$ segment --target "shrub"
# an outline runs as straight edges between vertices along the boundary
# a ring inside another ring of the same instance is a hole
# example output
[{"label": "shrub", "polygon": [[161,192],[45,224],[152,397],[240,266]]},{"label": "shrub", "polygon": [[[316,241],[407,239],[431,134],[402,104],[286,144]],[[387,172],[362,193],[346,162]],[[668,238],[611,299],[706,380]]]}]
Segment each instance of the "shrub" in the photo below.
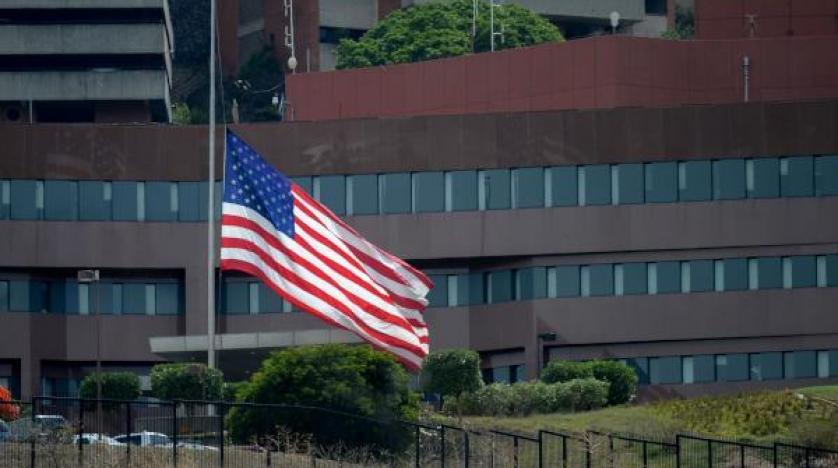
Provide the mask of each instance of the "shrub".
[{"label": "shrub", "polygon": [[589,378],[551,384],[540,382],[522,382],[514,384],[494,384],[483,387],[475,392],[465,393],[458,398],[449,400],[444,408],[448,412],[460,412],[467,415],[492,416],[524,416],[535,413],[551,413],[563,411],[590,410],[604,407],[607,401],[608,383]]},{"label": "shrub", "polygon": [[421,385],[424,392],[457,397],[466,392],[473,392],[483,386],[479,367],[480,359],[477,352],[464,349],[453,349],[442,351],[432,352],[424,360],[420,377]]},{"label": "shrub", "polygon": [[[305,434],[317,434],[316,443],[326,445],[340,443],[352,446],[385,446],[398,447],[410,441],[410,434],[399,430],[400,425],[380,424],[345,414],[386,420],[399,419],[416,419],[419,409],[418,398],[408,390],[408,375],[391,355],[374,350],[368,345],[349,345],[331,344],[291,348],[271,354],[263,363],[261,368],[237,394],[240,401],[265,404],[282,404],[286,406],[270,409],[242,406],[231,409],[227,422],[231,436],[236,443],[245,443],[275,433],[278,427]],[[314,407],[319,409],[303,408],[299,406]]]},{"label": "shrub", "polygon": [[581,361],[554,361],[549,363],[542,372],[542,381],[548,383],[565,382],[575,379],[594,378],[609,383],[608,400],[609,405],[628,403],[636,391],[637,379],[636,374],[632,368],[621,362],[609,360]]},{"label": "shrub", "polygon": [[217,400],[221,398],[223,379],[222,371],[208,368],[205,364],[195,363],[173,363],[155,365],[151,371],[151,383],[153,396],[165,400]]},{"label": "shrub", "polygon": [[226,401],[231,402],[239,401],[238,396],[242,389],[247,386],[247,381],[240,381],[238,382],[225,382],[222,387],[222,400]]},{"label": "shrub", "polygon": [[83,379],[80,386],[80,397],[84,399],[93,399],[97,398],[97,381],[101,379],[102,399],[127,400],[134,400],[139,397],[141,393],[139,377],[135,374],[130,372],[106,372],[101,374],[90,374]]}]

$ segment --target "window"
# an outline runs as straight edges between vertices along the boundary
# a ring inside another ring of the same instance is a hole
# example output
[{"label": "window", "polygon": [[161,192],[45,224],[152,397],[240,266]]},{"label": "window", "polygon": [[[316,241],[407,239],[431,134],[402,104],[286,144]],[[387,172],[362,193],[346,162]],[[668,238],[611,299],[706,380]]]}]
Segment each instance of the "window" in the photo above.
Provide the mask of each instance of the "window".
[{"label": "window", "polygon": [[676,384],[681,383],[682,375],[681,358],[677,356],[672,357],[659,357],[649,358],[649,371],[651,384]]},{"label": "window", "polygon": [[580,294],[580,270],[578,266],[558,266],[554,268],[555,274],[555,297],[561,298],[564,297],[578,297]]},{"label": "window", "polygon": [[677,163],[673,162],[663,162],[661,163],[649,163],[645,164],[645,198],[647,203],[660,203],[673,202],[677,200],[677,186],[678,182],[677,173]]},{"label": "window", "polygon": [[16,220],[34,220],[42,218],[43,208],[43,184],[41,181],[27,180],[12,180],[10,183],[10,218]]},{"label": "window", "polygon": [[136,182],[128,182],[116,181],[112,183],[113,207],[113,219],[116,221],[140,221],[145,219],[145,207],[144,184]]},{"label": "window", "polygon": [[578,179],[576,166],[563,166],[561,167],[553,167],[548,169],[546,180],[547,184],[545,188],[549,205],[557,207],[564,206],[578,206]]},{"label": "window", "polygon": [[177,216],[178,204],[177,184],[169,182],[146,182],[145,189],[146,198],[145,202],[146,212],[146,219],[150,221],[175,221]]},{"label": "window", "polygon": [[745,197],[746,178],[745,175],[745,163],[743,159],[726,159],[713,161],[713,177],[714,199],[728,200],[729,199],[741,199]]},{"label": "window", "polygon": [[515,296],[517,300],[526,300],[543,298],[547,296],[547,269],[544,267],[534,267],[516,270],[515,280],[516,288],[516,294]]},{"label": "window", "polygon": [[783,357],[781,352],[764,352],[762,353],[754,353],[750,355],[750,361],[751,371],[750,376],[751,380],[774,380],[783,378]]},{"label": "window", "polygon": [[512,174],[513,200],[514,208],[528,208],[543,207],[545,198],[544,193],[544,183],[545,185],[544,170],[541,168],[521,168],[513,170]]},{"label": "window", "polygon": [[179,221],[188,222],[194,222],[206,220],[206,201],[202,210],[200,193],[202,188],[206,191],[206,185],[199,182],[178,182],[178,217]]},{"label": "window", "polygon": [[817,376],[817,360],[815,351],[795,351],[783,353],[784,357],[785,373],[786,378],[812,378]]},{"label": "window", "polygon": [[[795,288],[815,287],[817,283],[816,263],[815,256],[808,255],[804,256],[794,256],[784,258],[784,270],[790,271],[791,280],[790,287]],[[784,278],[786,283],[788,283],[788,278]],[[786,276],[789,274],[784,272]]]},{"label": "window", "polygon": [[815,187],[817,196],[827,196],[838,195],[838,155],[833,155],[829,156],[820,156],[815,159]]},{"label": "window", "polygon": [[712,199],[712,188],[711,165],[711,161],[687,161],[678,163],[678,177],[679,199],[682,201],[703,201]]},{"label": "window", "polygon": [[614,173],[613,177],[616,181],[616,190],[614,190],[615,204],[638,204],[644,202],[644,173],[643,164],[620,164],[612,167]]},{"label": "window", "polygon": [[445,174],[445,179],[446,211],[464,211],[475,210],[478,208],[477,195],[477,175],[476,171],[453,171]]},{"label": "window", "polygon": [[313,195],[313,177],[291,177],[290,180],[299,186],[307,193],[310,195]]},{"label": "window", "polygon": [[156,307],[155,314],[160,315],[175,315],[181,313],[180,300],[180,293],[178,285],[174,283],[162,283],[155,285],[155,291],[156,295],[155,300]]},{"label": "window", "polygon": [[7,219],[10,214],[10,181],[6,180],[0,180],[0,219]]},{"label": "window", "polygon": [[716,372],[719,381],[739,381],[748,380],[750,371],[748,363],[748,355],[743,353],[736,354],[716,355]]},{"label": "window", "polygon": [[609,165],[588,165],[578,167],[578,191],[579,205],[583,206],[590,205],[604,205],[611,204],[611,173]]},{"label": "window", "polygon": [[780,196],[780,166],[779,159],[775,158],[761,158],[757,159],[751,159],[746,161],[746,185],[749,198],[775,198]]},{"label": "window", "polygon": [[467,304],[472,305],[477,305],[485,303],[485,293],[484,282],[482,273],[472,273],[467,275],[466,274],[467,286],[465,289],[465,296],[468,300]]},{"label": "window", "polygon": [[487,273],[487,303],[498,303],[511,301],[513,298],[513,279],[511,270],[500,270]]},{"label": "window", "polygon": [[123,307],[123,313],[133,315],[142,315],[146,313],[147,301],[145,284],[137,283],[126,283],[122,285]]},{"label": "window", "polygon": [[782,259],[779,257],[761,257],[753,260],[756,264],[756,289],[774,289],[783,287],[783,272]]},{"label": "window", "polygon": [[639,357],[637,358],[632,358],[626,359],[625,363],[634,369],[638,377],[638,384],[650,384],[649,367],[649,359],[644,357]]},{"label": "window", "polygon": [[250,297],[248,282],[242,281],[232,281],[225,284],[223,293],[224,312],[229,315],[233,315],[250,314],[249,295]]},{"label": "window", "polygon": [[321,176],[314,179],[313,188],[315,198],[325,205],[333,212],[338,215],[342,215],[346,214],[346,186],[345,177],[341,175],[334,175],[332,176]]},{"label": "window", "polygon": [[103,221],[111,219],[111,210],[112,188],[110,182],[92,181],[79,181],[79,219],[86,221]]},{"label": "window", "polygon": [[693,261],[682,262],[682,274],[681,278],[682,284],[682,292],[704,292],[714,290],[715,285],[714,280],[714,262],[711,260],[691,260]]},{"label": "window", "polygon": [[814,175],[813,158],[809,156],[781,158],[780,162],[780,171],[781,191],[782,197],[811,197],[814,192]]},{"label": "window", "polygon": [[448,305],[448,284],[447,275],[430,275],[429,277],[435,286],[430,291],[428,295],[429,307],[444,307]]},{"label": "window", "polygon": [[420,172],[412,174],[413,192],[413,211],[418,213],[427,212],[440,212],[445,210],[445,184],[443,172]]},{"label": "window", "polygon": [[[379,213],[378,175],[354,175],[348,177],[346,182],[348,185],[348,214],[353,215],[370,215]],[[393,200],[393,206],[399,206],[400,204],[397,200]],[[408,197],[406,206],[409,210],[409,193],[407,193]],[[384,202],[386,198],[382,195],[381,201]],[[381,176],[383,181],[386,176]],[[409,190],[405,185],[404,190]]]},{"label": "window", "polygon": [[488,170],[480,171],[479,176],[480,209],[490,210],[503,209],[509,209],[511,206],[511,190],[510,171],[503,169]]},{"label": "window", "polygon": [[649,263],[647,271],[648,275],[648,294],[659,294],[676,293],[681,292],[681,270],[680,263],[676,261],[668,261],[664,262]]},{"label": "window", "polygon": [[0,312],[5,312],[9,311],[9,281],[0,281]]},{"label": "window", "polygon": [[838,286],[838,255],[832,254],[834,255],[826,255],[825,258],[826,281],[826,285],[831,287]]},{"label": "window", "polygon": [[583,266],[581,269],[581,286],[582,296],[601,296],[612,295],[614,292],[614,282],[613,267],[610,263],[597,265]]},{"label": "window", "polygon": [[698,355],[692,356],[693,376],[692,374],[693,382],[697,383],[712,382],[716,380],[715,369],[715,357],[712,355]]},{"label": "window", "polygon": [[[748,263],[747,259],[726,259],[719,262],[723,265],[721,282],[722,284],[722,291],[739,291],[748,289]],[[720,281],[717,277],[716,282]]]},{"label": "window", "polygon": [[253,283],[258,285],[257,297],[259,306],[258,313],[282,313],[285,308],[282,298],[269,287],[263,283]]},{"label": "window", "polygon": [[644,263],[627,263],[619,265],[615,265],[615,293],[618,295],[627,295],[646,294],[648,285],[647,272],[647,265]]},{"label": "window", "polygon": [[74,220],[78,219],[78,186],[75,181],[49,180],[44,183],[44,217],[48,220]]},{"label": "window", "polygon": [[381,187],[381,198],[380,203],[382,213],[388,214],[397,213],[407,213],[411,212],[411,177],[409,173],[395,173],[381,175],[379,179]]},{"label": "window", "polygon": [[456,275],[448,275],[448,306],[454,307],[459,306],[468,305],[469,279],[469,274],[460,274]]}]

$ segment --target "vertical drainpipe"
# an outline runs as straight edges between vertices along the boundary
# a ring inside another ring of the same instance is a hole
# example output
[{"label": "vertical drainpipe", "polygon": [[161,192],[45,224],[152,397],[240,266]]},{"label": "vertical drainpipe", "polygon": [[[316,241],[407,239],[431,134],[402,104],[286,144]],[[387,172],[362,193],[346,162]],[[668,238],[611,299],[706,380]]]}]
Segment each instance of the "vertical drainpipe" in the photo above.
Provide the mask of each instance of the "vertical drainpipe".
[{"label": "vertical drainpipe", "polygon": [[742,60],[743,76],[744,84],[743,88],[744,92],[744,102],[749,102],[749,97],[750,75],[750,60],[749,56],[744,56]]}]

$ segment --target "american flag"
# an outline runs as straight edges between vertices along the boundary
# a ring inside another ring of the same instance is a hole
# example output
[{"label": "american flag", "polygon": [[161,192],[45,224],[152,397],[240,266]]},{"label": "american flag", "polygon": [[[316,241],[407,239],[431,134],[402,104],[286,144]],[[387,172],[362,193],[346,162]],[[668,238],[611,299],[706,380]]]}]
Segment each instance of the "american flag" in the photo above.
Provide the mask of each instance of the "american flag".
[{"label": "american flag", "polygon": [[221,269],[242,271],[258,278],[295,306],[337,327],[351,331],[375,347],[393,353],[408,369],[417,370],[428,351],[428,332],[422,313],[428,302],[426,296],[433,284],[425,275],[405,262],[370,243],[325,207],[269,164],[239,137],[228,130],[226,137],[226,153],[221,240]]}]

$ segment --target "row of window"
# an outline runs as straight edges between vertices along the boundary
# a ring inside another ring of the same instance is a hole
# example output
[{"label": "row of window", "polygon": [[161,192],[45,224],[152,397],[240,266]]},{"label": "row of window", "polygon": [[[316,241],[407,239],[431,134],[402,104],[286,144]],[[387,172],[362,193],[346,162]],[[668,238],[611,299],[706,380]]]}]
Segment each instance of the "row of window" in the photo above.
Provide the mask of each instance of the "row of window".
[{"label": "row of window", "polygon": [[[339,215],[363,215],[626,204],[661,203],[758,198],[838,196],[838,155],[639,163],[400,173],[299,177],[291,178]],[[149,221],[206,222],[207,210],[206,182],[25,180],[2,180],[0,184],[0,219],[30,220]],[[221,198],[220,184],[216,184],[217,202]]]},{"label": "row of window", "polygon": [[488,368],[482,368],[481,371],[483,381],[487,384],[498,383],[505,383],[510,384],[518,382],[522,382],[527,380],[526,367],[524,364],[516,364],[518,365],[503,366]]},{"label": "row of window", "polygon": [[535,299],[623,295],[632,295],[734,291],[838,286],[838,254],[776,257],[737,258],[582,265],[564,265],[552,267],[537,267],[462,274],[429,275],[434,284],[429,296],[429,307],[450,307]]},{"label": "row of window", "polygon": [[97,313],[116,315],[171,315],[182,314],[184,310],[183,287],[181,280],[157,279],[150,280],[126,279],[105,280],[95,285],[80,283],[73,279],[0,279],[0,312],[25,312],[82,315],[91,315]]},{"label": "row of window", "polygon": [[621,360],[634,368],[637,373],[639,384],[683,384],[755,380],[759,381],[772,380],[838,377],[838,349],[830,350],[811,350],[775,352],[715,354],[684,356],[650,357],[629,358]]}]

